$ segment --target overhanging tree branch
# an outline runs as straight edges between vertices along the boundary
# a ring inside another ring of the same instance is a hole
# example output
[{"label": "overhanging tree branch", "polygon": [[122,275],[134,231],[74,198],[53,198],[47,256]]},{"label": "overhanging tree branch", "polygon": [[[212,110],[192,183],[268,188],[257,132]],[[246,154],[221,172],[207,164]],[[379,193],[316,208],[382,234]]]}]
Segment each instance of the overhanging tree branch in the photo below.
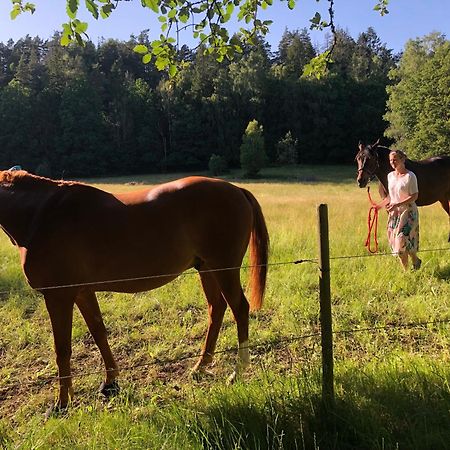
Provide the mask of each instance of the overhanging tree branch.
[{"label": "overhanging tree branch", "polygon": [[[177,53],[180,43],[181,32],[191,29],[193,38],[199,41],[198,47],[207,43],[205,51],[216,56],[216,60],[232,59],[236,53],[241,53],[243,44],[252,45],[256,36],[266,36],[273,21],[258,19],[260,9],[266,10],[273,5],[273,0],[140,0],[142,5],[157,14],[161,25],[161,33],[158,39],[152,41],[150,47],[141,44],[136,47],[136,51],[141,54],[144,63],[153,62],[159,70],[168,70],[171,75],[175,74],[178,66]],[[87,38],[88,23],[77,20],[77,14],[80,7],[80,0],[66,0],[67,23],[62,24],[61,44],[65,46],[75,43],[82,46]],[[311,29],[330,29],[334,39],[331,49],[319,56],[319,60],[312,64],[311,68],[328,65],[331,60],[331,54],[336,42],[336,33],[334,23],[334,0],[327,0],[329,4],[328,12],[329,20],[325,22],[317,11],[311,21]],[[106,19],[113,13],[118,14],[120,0],[84,0],[84,6],[94,19],[102,18]],[[22,0],[11,0],[12,5],[11,18],[14,19],[23,12],[34,12],[36,4]],[[230,39],[226,25],[233,17],[246,24]],[[384,15],[388,13],[388,0],[373,0],[377,2],[373,9]],[[296,7],[296,0],[279,0],[292,10]]]}]

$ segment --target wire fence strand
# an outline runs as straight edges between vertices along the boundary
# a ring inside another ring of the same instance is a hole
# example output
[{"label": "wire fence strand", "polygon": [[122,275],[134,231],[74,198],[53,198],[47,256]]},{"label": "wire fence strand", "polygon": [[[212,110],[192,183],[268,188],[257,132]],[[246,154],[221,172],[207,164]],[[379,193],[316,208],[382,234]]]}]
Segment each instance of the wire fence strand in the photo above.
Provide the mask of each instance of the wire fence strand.
[{"label": "wire fence strand", "polygon": [[[346,329],[333,331],[333,335],[346,335],[365,332],[371,332],[388,331],[396,329],[426,328],[430,326],[444,325],[450,323],[450,318],[443,318],[432,321],[401,323],[390,323],[380,326]],[[5,391],[11,390],[18,386],[44,386],[54,382],[66,379],[82,378],[90,376],[103,374],[117,369],[112,369],[108,370],[102,369],[75,373],[69,376],[62,377],[54,376],[33,380],[28,380],[22,381],[21,379],[16,383],[0,387],[0,400],[4,395]],[[313,333],[301,335],[280,338],[241,347],[243,349],[260,350],[259,354],[266,354],[275,349],[282,347],[286,347],[292,343],[312,338],[320,337],[321,333],[318,331]],[[196,359],[201,357],[203,353],[185,354],[175,358],[164,358],[166,359],[154,358],[152,361],[119,367],[119,372],[127,372],[152,366],[163,366],[178,363],[190,359]],[[236,353],[236,347],[230,347],[214,352],[212,355]]]},{"label": "wire fence strand", "polygon": [[[272,267],[290,265],[297,265],[305,263],[313,263],[318,264],[318,258],[306,258],[294,260],[274,262],[265,264],[255,265],[246,265],[220,268],[200,270],[190,270],[180,273],[172,273],[126,278],[75,283],[60,285],[47,286],[32,288],[35,290],[41,292],[60,289],[65,289],[113,284],[142,281],[161,278],[171,278],[182,277],[205,273],[211,273],[223,271],[240,270],[245,270],[260,267]],[[397,253],[387,252],[383,253],[351,255],[330,256],[330,260],[356,259],[361,258],[370,258],[384,256],[397,256]],[[29,291],[31,287],[13,289],[0,291],[0,296],[10,295],[12,293],[17,293]],[[420,250],[419,253],[430,252],[435,252],[450,251],[450,247],[446,248],[437,248]]]}]

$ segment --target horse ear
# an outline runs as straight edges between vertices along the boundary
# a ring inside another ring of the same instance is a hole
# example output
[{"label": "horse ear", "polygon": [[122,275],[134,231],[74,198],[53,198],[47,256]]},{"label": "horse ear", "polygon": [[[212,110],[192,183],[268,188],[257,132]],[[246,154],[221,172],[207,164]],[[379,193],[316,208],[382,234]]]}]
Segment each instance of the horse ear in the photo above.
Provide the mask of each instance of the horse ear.
[{"label": "horse ear", "polygon": [[358,147],[361,152],[364,148],[364,146],[362,142],[360,141],[359,140]]},{"label": "horse ear", "polygon": [[380,138],[376,139],[378,140],[370,147],[375,147],[379,145],[380,143]]}]

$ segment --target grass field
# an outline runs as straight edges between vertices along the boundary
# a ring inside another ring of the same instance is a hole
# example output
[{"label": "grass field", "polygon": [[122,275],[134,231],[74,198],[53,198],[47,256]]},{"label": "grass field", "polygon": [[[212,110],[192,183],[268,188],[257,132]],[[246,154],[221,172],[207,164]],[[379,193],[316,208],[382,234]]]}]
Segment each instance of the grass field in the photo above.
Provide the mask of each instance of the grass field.
[{"label": "grass field", "polygon": [[[447,217],[438,204],[420,209],[422,269],[403,273],[396,258],[388,256],[385,233],[386,213],[381,211],[379,233],[381,255],[369,256],[364,247],[367,230],[368,199],[365,191],[356,187],[353,167],[300,167],[266,169],[258,181],[243,181],[236,172],[228,176],[229,180],[252,191],[262,205],[271,238],[271,254],[266,297],[262,310],[251,315],[252,366],[243,379],[230,387],[225,384],[235,362],[236,328],[229,310],[226,314],[211,375],[195,381],[188,374],[200,350],[206,328],[206,305],[197,275],[185,275],[159,290],[134,295],[103,293],[99,297],[111,345],[121,367],[121,394],[106,403],[95,393],[103,375],[100,356],[78,311],[75,312],[73,335],[74,402],[67,416],[44,421],[43,414],[56,395],[56,368],[50,324],[42,298],[28,287],[20,269],[17,252],[3,233],[0,237],[0,447],[27,449],[67,448],[74,449],[201,449],[319,449],[450,449],[450,260]],[[332,413],[321,405],[321,361],[317,262],[291,263],[300,259],[317,259],[318,247],[316,208],[319,203],[328,203],[334,336],[336,405]],[[132,190],[177,177],[166,175],[88,181],[108,191]]]}]

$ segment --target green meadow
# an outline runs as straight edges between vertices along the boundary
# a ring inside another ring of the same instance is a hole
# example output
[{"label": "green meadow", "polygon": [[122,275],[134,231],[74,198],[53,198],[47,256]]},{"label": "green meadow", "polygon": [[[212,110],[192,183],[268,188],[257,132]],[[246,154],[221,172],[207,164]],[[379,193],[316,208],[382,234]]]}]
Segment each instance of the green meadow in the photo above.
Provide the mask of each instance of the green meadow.
[{"label": "green meadow", "polygon": [[[136,295],[104,293],[98,295],[113,351],[121,368],[121,394],[107,402],[96,393],[103,376],[101,357],[77,309],[74,316],[72,361],[75,397],[67,415],[44,421],[44,413],[57,394],[56,368],[50,324],[42,297],[29,288],[20,268],[17,251],[3,233],[0,238],[0,448],[15,449],[410,449],[450,449],[450,267],[449,220],[439,204],[420,208],[421,258],[423,262],[421,270],[403,272],[397,259],[388,254],[385,232],[386,212],[379,212],[379,255],[370,255],[365,248],[369,204],[366,191],[357,187],[354,167],[298,167],[265,169],[256,181],[242,180],[238,171],[225,178],[252,191],[261,204],[272,240],[266,296],[262,310],[252,313],[250,321],[251,369],[231,387],[225,382],[234,367],[238,337],[231,313],[227,311],[219,339],[216,358],[210,372],[198,380],[191,379],[190,371],[200,351],[207,325],[206,305],[197,274],[186,274],[160,289]],[[321,399],[321,349],[320,345],[317,205],[328,204],[335,370],[335,409],[324,408]],[[139,189],[180,176],[168,175],[94,180],[86,181],[111,192]],[[244,268],[241,273],[245,285],[248,270]],[[376,185],[372,185],[373,197],[378,197]]]}]

